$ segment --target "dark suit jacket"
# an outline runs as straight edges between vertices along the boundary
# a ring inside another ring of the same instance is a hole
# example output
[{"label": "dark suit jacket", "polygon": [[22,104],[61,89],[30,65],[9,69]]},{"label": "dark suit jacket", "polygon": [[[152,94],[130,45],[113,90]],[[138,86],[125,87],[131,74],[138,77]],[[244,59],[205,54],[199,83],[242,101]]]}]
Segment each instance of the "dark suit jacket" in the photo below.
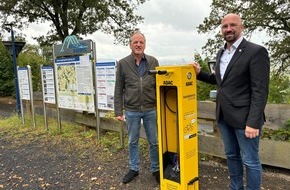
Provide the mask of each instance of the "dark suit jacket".
[{"label": "dark suit jacket", "polygon": [[239,46],[236,50],[225,72],[223,80],[221,80],[220,69],[220,58],[223,52],[223,48],[218,52],[216,60],[215,74],[208,74],[203,71],[201,71],[196,79],[206,82],[217,85],[216,110],[216,119],[218,122],[221,117],[230,125],[235,128],[245,128],[246,125],[255,128],[261,128],[265,120],[264,110],[267,102],[269,81],[270,64],[267,50],[263,47],[243,39]]}]

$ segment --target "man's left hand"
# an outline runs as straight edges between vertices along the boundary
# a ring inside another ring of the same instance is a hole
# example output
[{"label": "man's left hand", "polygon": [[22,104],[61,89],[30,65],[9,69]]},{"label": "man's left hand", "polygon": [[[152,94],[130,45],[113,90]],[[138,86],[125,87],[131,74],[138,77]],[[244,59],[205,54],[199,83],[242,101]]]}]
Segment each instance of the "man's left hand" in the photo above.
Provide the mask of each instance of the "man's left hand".
[{"label": "man's left hand", "polygon": [[246,126],[245,132],[245,136],[248,138],[257,138],[255,137],[259,136],[259,129],[253,128],[249,126]]}]

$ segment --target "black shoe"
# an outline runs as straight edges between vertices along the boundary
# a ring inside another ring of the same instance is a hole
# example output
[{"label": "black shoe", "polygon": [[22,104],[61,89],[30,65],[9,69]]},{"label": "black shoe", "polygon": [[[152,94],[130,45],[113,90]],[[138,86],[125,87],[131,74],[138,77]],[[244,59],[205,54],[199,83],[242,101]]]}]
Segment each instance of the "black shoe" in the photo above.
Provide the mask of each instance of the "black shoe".
[{"label": "black shoe", "polygon": [[160,183],[160,172],[158,171],[156,171],[152,173],[158,183]]},{"label": "black shoe", "polygon": [[130,170],[129,171],[125,176],[126,177],[124,177],[122,182],[125,184],[131,182],[135,177],[139,175],[139,172],[138,171]]}]

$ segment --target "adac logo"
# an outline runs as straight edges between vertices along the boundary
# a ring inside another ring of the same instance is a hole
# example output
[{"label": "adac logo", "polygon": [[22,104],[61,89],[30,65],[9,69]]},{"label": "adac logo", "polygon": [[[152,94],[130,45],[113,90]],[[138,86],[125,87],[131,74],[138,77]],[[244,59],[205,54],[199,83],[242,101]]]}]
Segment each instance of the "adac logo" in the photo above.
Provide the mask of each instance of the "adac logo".
[{"label": "adac logo", "polygon": [[74,52],[86,52],[88,47],[86,44],[84,44],[80,43],[80,42],[75,35],[69,35],[71,36],[67,36],[64,41],[62,45],[62,47],[60,51],[60,52],[64,52],[66,48],[67,49],[73,49]]},{"label": "adac logo", "polygon": [[191,79],[192,78],[192,74],[193,73],[189,72],[187,74],[187,79]]},{"label": "adac logo", "polygon": [[193,85],[193,81],[188,81],[190,82],[186,82],[186,86],[192,86]]},{"label": "adac logo", "polygon": [[173,81],[163,81],[163,85],[173,85]]}]

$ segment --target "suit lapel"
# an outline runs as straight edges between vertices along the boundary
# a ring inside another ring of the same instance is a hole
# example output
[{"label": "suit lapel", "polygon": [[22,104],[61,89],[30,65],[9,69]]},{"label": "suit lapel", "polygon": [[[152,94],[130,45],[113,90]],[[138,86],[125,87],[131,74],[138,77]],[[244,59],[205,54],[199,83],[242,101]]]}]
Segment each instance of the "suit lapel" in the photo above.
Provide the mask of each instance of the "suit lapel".
[{"label": "suit lapel", "polygon": [[223,80],[224,81],[229,73],[233,66],[239,58],[243,53],[246,46],[246,42],[248,42],[244,39],[243,39],[239,46],[237,48],[233,56],[228,65],[224,75]]}]

